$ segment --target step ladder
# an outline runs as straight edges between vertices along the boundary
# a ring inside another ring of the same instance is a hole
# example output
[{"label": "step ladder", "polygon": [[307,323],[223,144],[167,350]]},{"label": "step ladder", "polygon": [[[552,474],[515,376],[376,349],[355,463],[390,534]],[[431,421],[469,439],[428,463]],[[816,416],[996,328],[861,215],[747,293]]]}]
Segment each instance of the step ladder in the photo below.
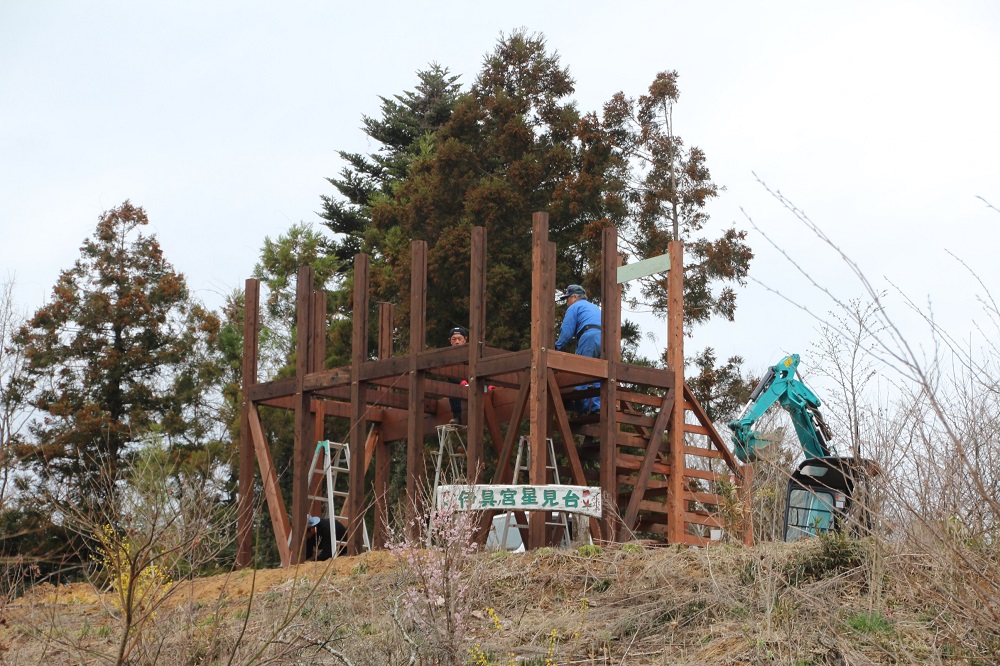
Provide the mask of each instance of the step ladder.
[{"label": "step ladder", "polygon": [[[523,483],[529,483],[530,447],[529,437],[520,436],[515,462],[513,485],[519,485]],[[546,528],[553,527],[561,528],[562,534],[562,545],[567,546],[572,543],[567,512],[557,512],[555,519],[544,522]],[[555,485],[560,485],[559,471],[555,463],[555,454],[553,440],[547,437],[546,441],[547,447],[546,470],[552,472],[552,480]],[[519,524],[512,521],[512,512],[505,513],[502,537],[498,543],[507,544],[508,530],[512,527],[519,528],[527,528],[528,524]]]},{"label": "step ladder", "polygon": [[438,439],[438,448],[435,458],[435,473],[431,496],[436,497],[437,490],[440,485],[463,484],[467,482],[465,473],[466,465],[466,444],[465,439],[467,430],[466,426],[454,424],[437,425]]},{"label": "step ladder", "polygon": [[[350,470],[350,449],[348,443],[332,442],[327,439],[318,442],[310,468],[308,490],[309,488],[310,513],[317,504],[326,504],[325,516],[331,521],[331,537],[333,548],[333,558],[337,557],[342,546],[346,545],[344,541],[338,539],[333,521],[340,521],[345,527],[349,527],[349,518],[346,514],[346,500],[349,492],[337,489],[338,478],[341,473],[348,474]],[[364,550],[371,550],[367,527],[362,516],[362,534]],[[321,492],[321,487],[325,481],[326,493]],[[321,511],[314,515],[322,515]]]}]

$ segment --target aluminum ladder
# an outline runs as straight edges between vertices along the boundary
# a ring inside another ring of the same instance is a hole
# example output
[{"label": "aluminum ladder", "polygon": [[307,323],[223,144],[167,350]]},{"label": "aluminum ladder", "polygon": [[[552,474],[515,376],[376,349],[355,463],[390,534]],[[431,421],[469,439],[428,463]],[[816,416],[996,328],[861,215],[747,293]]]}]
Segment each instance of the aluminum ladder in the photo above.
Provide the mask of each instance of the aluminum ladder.
[{"label": "aluminum ladder", "polygon": [[[348,443],[332,442],[327,439],[318,442],[310,468],[309,479],[309,493],[308,497],[313,507],[317,503],[326,505],[326,516],[331,522],[331,540],[333,544],[333,557],[336,558],[345,542],[338,540],[334,520],[341,521],[345,528],[349,526],[349,518],[346,514],[346,500],[349,492],[337,489],[337,481],[340,473],[348,474],[350,470],[350,449]],[[367,527],[362,516],[362,534],[364,549],[371,550]],[[320,487],[325,481],[326,493],[321,492]],[[341,511],[337,511],[337,500]]]}]

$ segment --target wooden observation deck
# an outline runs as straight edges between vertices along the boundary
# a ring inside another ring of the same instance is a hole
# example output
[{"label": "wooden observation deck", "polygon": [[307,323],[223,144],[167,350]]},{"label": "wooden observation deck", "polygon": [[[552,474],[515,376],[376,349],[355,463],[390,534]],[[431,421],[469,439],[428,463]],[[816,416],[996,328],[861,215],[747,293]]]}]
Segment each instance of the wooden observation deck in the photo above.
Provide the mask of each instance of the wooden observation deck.
[{"label": "wooden observation deck", "polygon": [[[411,515],[419,510],[425,479],[425,440],[452,417],[448,398],[468,399],[467,470],[483,472],[487,456],[496,472],[492,479],[476,478],[479,483],[511,484],[514,473],[512,457],[524,421],[528,422],[530,485],[547,484],[546,438],[553,438],[562,478],[575,485],[601,486],[605,508],[601,520],[592,520],[591,535],[605,541],[628,540],[634,532],[662,535],[668,544],[710,545],[712,530],[738,531],[745,543],[752,539],[746,507],[750,468],[739,465],[685,383],[683,375],[682,244],[669,246],[667,370],[620,362],[621,288],[617,280],[620,259],[615,228],[604,229],[602,241],[602,355],[599,360],[554,350],[555,245],[548,240],[548,215],[540,212],[533,215],[531,349],[511,352],[485,345],[487,230],[474,227],[471,245],[469,345],[426,349],[427,244],[423,241],[412,241],[409,353],[392,355],[393,304],[379,304],[377,359],[368,358],[369,257],[357,254],[354,267],[352,358],[350,367],[324,368],[326,293],[312,290],[312,269],[299,268],[297,295],[297,364],[295,377],[258,383],[259,282],[247,279],[239,481],[238,565],[251,563],[255,459],[260,469],[269,512],[283,564],[294,563],[299,555],[287,545],[301,542],[307,513],[316,511],[308,497],[309,466],[327,416],[349,418],[351,451],[356,452],[350,470],[347,502],[349,555],[361,550],[364,508],[374,504],[373,548],[384,547],[387,535],[390,446],[407,446],[406,499]],[[257,408],[264,405],[295,411],[292,511],[287,512]],[[600,393],[601,414],[571,419],[565,405],[571,400]],[[530,512],[525,542],[530,549],[548,544],[544,512]],[[366,486],[365,477],[374,460],[374,482]],[[578,392],[576,386],[595,383],[601,387]],[[447,379],[467,379],[467,388]]]}]

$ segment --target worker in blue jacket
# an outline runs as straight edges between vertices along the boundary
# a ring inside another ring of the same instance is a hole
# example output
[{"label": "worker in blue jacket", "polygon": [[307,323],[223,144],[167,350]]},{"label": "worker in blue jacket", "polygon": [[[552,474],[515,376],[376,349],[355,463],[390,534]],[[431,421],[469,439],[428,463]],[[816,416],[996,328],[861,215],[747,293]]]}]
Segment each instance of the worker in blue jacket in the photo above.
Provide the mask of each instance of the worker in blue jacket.
[{"label": "worker in blue jacket", "polygon": [[[601,309],[589,301],[583,286],[572,284],[556,299],[567,303],[567,309],[562,324],[559,337],[555,344],[555,348],[560,351],[564,350],[572,340],[576,338],[576,354],[595,358],[599,358],[601,354]],[[579,411],[583,414],[599,413],[600,409],[600,398],[596,397],[579,400]],[[600,384],[594,384],[595,388]]]}]

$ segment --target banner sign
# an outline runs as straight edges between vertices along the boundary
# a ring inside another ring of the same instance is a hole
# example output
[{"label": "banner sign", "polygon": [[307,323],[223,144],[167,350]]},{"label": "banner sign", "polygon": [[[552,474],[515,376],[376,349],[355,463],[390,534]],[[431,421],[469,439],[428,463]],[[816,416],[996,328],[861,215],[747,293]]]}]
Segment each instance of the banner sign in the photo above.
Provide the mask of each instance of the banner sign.
[{"label": "banner sign", "polygon": [[564,485],[485,485],[444,485],[437,488],[435,499],[436,508],[464,511],[500,510],[551,511],[578,513],[600,518],[602,510],[602,497],[600,488]]}]

